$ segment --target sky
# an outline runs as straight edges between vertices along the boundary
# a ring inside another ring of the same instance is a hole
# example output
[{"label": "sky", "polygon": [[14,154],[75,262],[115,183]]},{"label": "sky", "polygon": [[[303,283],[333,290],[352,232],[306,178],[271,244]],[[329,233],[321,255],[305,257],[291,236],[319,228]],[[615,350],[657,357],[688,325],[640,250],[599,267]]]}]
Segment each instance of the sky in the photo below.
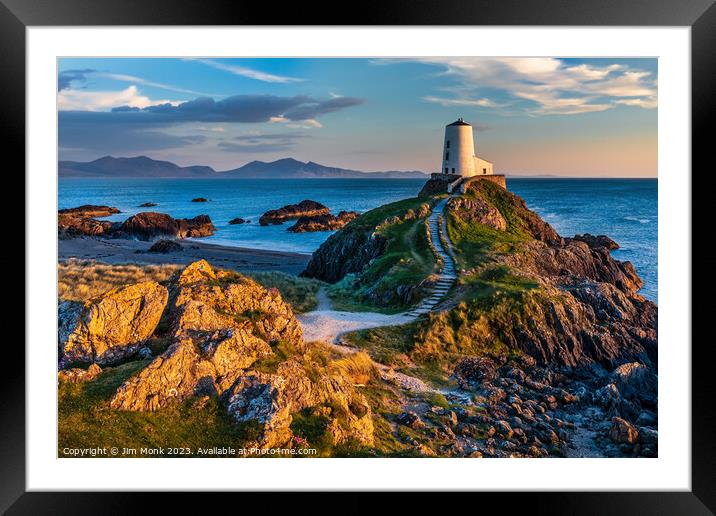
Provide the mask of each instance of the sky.
[{"label": "sky", "polygon": [[494,163],[495,173],[584,177],[657,177],[657,59],[622,59],[432,57],[411,59],[359,58],[63,58],[58,61],[58,94],[59,160],[89,161],[107,155],[122,157],[145,155],[183,165],[209,165],[220,171],[232,169],[254,160],[269,161],[288,157],[362,171],[403,170],[440,171],[444,126],[461,117],[473,126],[477,155]]}]

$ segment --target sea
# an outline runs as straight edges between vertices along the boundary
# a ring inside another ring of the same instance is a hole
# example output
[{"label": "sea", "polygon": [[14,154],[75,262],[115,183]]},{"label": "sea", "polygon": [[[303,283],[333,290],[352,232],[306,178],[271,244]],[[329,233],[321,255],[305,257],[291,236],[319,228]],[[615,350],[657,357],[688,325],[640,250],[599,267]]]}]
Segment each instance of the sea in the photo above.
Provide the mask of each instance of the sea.
[{"label": "sea", "polygon": [[[257,219],[266,211],[308,199],[323,203],[335,213],[344,210],[363,212],[387,203],[416,195],[424,184],[424,179],[200,179],[64,178],[59,180],[58,205],[60,209],[87,204],[109,205],[119,208],[123,212],[102,220],[120,221],[140,211],[159,211],[180,219],[208,213],[217,229],[215,235],[201,239],[211,243],[249,248],[312,253],[332,232],[292,233],[286,231],[287,225],[260,227]],[[523,198],[529,208],[536,212],[563,236],[572,236],[578,233],[604,234],[616,241],[621,248],[612,252],[615,259],[631,261],[644,282],[641,294],[657,302],[658,212],[657,179],[607,179],[511,178],[507,177],[508,189]],[[229,220],[239,217],[252,221],[248,224],[228,225]],[[199,197],[210,199],[205,203],[193,203],[190,199]],[[139,208],[145,202],[158,203],[154,208]]]}]

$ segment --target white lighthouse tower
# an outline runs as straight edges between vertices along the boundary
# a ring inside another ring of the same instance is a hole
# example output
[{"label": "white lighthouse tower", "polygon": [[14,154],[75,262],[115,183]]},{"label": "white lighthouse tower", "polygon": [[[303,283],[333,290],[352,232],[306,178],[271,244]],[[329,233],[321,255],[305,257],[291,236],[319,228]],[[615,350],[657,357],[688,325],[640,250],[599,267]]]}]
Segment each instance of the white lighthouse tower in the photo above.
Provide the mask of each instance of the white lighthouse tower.
[{"label": "white lighthouse tower", "polygon": [[493,175],[493,164],[475,155],[475,151],[472,126],[464,121],[462,117],[457,120],[445,127],[445,136],[443,150],[441,173],[445,175],[456,175],[464,177],[470,177],[480,175]]}]

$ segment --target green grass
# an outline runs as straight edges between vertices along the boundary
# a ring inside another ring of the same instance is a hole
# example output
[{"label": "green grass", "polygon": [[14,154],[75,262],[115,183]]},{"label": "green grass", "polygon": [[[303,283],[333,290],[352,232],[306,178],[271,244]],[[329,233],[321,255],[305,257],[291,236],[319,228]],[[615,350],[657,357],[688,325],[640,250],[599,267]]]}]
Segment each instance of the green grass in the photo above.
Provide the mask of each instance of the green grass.
[{"label": "green grass", "polygon": [[211,398],[201,407],[196,405],[198,399],[190,399],[154,412],[135,412],[109,409],[109,400],[119,385],[148,364],[149,359],[127,363],[114,368],[106,368],[97,379],[86,383],[73,384],[61,382],[58,388],[58,456],[63,457],[63,448],[85,448],[100,447],[135,448],[138,454],[125,456],[151,456],[141,453],[141,448],[164,448],[167,453],[169,448],[189,448],[192,455],[197,455],[197,448],[210,448],[215,446],[240,447],[258,436],[255,424],[239,425],[232,421],[216,398]]},{"label": "green grass", "polygon": [[411,323],[400,326],[387,326],[355,331],[344,335],[343,338],[350,344],[366,351],[373,360],[382,364],[400,367],[410,364],[409,354],[413,349],[415,345],[413,337],[417,323]]}]

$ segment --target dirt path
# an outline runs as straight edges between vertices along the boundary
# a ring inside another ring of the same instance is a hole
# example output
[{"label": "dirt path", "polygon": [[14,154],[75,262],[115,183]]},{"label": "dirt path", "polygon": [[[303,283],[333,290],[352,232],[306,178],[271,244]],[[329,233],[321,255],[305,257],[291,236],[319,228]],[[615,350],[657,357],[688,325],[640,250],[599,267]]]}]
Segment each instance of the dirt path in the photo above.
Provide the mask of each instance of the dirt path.
[{"label": "dirt path", "polygon": [[404,314],[389,315],[370,312],[351,312],[332,310],[330,299],[322,287],[317,294],[318,304],[317,310],[298,315],[297,317],[303,328],[305,341],[323,341],[334,344],[338,341],[339,337],[344,333],[373,327],[398,325],[410,322],[415,319]]}]

